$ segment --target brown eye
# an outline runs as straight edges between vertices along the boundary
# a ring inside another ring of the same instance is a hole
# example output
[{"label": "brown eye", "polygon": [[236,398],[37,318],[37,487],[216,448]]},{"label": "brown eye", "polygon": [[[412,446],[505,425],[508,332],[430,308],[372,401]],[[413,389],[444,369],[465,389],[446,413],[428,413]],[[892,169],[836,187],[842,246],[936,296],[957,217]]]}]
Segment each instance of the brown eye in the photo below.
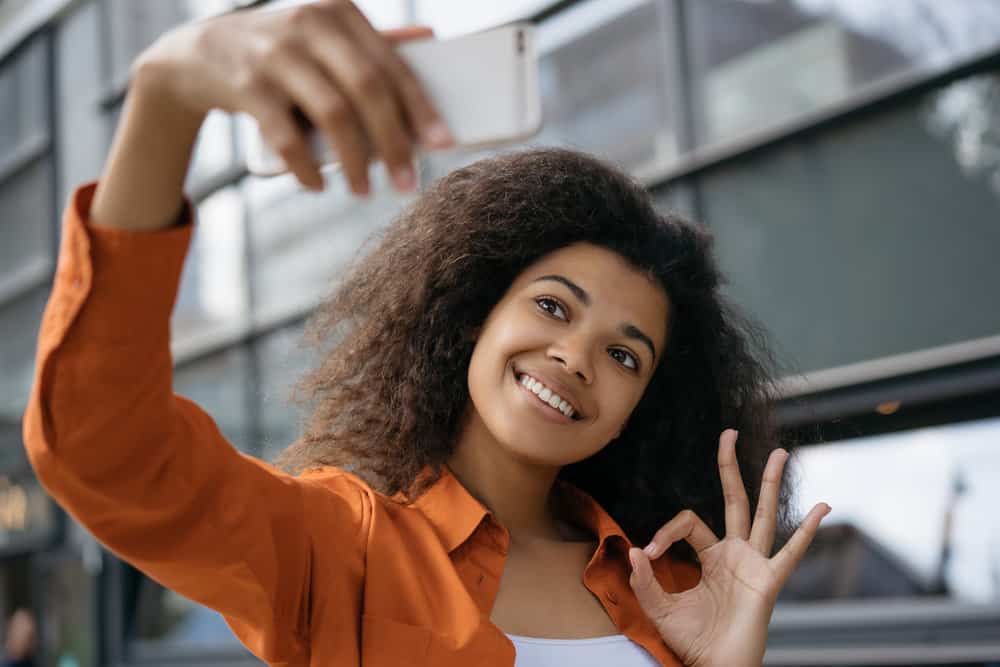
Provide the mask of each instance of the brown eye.
[{"label": "brown eye", "polygon": [[[613,348],[609,350],[609,352],[613,358],[627,368],[638,371],[639,367],[639,361],[634,355],[626,350],[619,348]],[[631,365],[627,363],[631,361]]]},{"label": "brown eye", "polygon": [[[565,314],[565,310],[559,302],[553,299],[546,297],[541,297],[535,300],[538,307],[549,314],[564,320],[566,319]],[[562,313],[562,316],[561,316],[556,313]]]}]

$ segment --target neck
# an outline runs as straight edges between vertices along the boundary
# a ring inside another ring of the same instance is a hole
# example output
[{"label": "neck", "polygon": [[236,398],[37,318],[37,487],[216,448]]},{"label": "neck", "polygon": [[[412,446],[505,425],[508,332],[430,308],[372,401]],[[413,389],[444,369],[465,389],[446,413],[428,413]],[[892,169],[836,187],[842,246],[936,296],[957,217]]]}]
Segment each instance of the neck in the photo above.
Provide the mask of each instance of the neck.
[{"label": "neck", "polygon": [[561,466],[546,465],[526,460],[498,444],[473,409],[472,414],[465,419],[453,452],[446,464],[456,478],[476,499],[480,501],[509,532],[512,544],[539,541],[564,541],[568,539],[567,527],[556,515],[551,492]]}]

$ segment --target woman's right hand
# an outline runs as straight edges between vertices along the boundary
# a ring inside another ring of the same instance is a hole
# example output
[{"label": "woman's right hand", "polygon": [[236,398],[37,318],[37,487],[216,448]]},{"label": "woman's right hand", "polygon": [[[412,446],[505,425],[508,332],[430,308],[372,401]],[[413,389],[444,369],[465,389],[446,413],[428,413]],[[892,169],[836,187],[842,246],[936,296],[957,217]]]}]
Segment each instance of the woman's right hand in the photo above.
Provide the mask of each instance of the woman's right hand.
[{"label": "woman's right hand", "polygon": [[321,0],[315,3],[277,10],[240,11],[181,26],[165,34],[138,58],[133,68],[133,77],[143,77],[167,103],[179,105],[188,111],[203,115],[215,107],[228,112],[246,112],[258,120],[263,136],[305,187],[321,190],[323,179],[308,144],[307,133],[296,114],[301,113],[335,148],[352,190],[359,195],[369,192],[368,163],[377,156],[385,162],[398,189],[412,191],[416,180],[412,164],[415,143],[438,148],[452,144],[450,134],[416,77],[394,49],[394,42],[431,36],[428,28],[411,28],[379,34],[353,4],[345,0]]}]

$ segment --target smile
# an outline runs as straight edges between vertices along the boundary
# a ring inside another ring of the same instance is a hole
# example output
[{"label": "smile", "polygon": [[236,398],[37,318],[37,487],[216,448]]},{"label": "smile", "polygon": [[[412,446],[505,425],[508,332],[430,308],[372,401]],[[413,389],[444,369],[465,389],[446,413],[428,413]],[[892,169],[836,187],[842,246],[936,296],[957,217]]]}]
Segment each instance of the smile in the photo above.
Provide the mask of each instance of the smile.
[{"label": "smile", "polygon": [[516,374],[515,378],[524,390],[532,394],[540,406],[544,406],[553,412],[557,413],[569,420],[575,421],[580,419],[576,409],[573,405],[546,386],[540,381],[527,374]]}]

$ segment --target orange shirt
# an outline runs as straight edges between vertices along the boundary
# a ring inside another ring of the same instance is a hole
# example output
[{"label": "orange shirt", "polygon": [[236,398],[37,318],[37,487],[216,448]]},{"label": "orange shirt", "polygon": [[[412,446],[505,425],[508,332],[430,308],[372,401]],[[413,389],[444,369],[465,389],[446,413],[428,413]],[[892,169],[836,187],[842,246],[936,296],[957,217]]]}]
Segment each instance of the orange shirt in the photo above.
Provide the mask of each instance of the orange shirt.
[{"label": "orange shirt", "polygon": [[[39,335],[35,381],[24,419],[24,441],[38,478],[53,497],[112,551],[164,585],[219,612],[250,651],[271,665],[369,666],[432,665],[514,665],[515,647],[489,619],[505,564],[509,534],[447,469],[430,491],[410,505],[398,505],[349,472],[328,466],[294,477],[235,449],[221,434],[210,416],[189,400],[173,394],[169,320],[192,230],[190,205],[182,224],[155,232],[126,232],[86,224],[95,184],[77,189],[65,214],[58,267]],[[599,599],[619,629],[665,665],[680,665],[640,607],[629,585],[628,539],[616,523],[589,495],[562,481],[556,488],[578,520],[600,540],[582,581]],[[676,592],[696,585],[699,570],[665,557],[653,562],[656,576],[666,590]]]}]

